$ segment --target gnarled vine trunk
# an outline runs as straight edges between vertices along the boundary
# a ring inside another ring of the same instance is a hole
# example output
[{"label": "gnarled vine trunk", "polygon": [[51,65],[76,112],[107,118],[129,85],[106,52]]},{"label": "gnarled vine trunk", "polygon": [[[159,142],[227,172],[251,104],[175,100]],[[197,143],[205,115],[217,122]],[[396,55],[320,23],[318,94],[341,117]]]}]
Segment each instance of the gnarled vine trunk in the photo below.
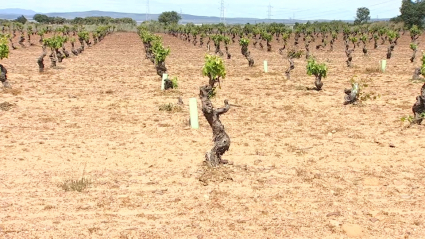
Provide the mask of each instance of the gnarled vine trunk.
[{"label": "gnarled vine trunk", "polygon": [[387,50],[387,59],[391,59],[392,53],[393,50],[394,52],[395,43],[393,43],[395,42],[391,43]]},{"label": "gnarled vine trunk", "polygon": [[219,54],[220,57],[224,55],[220,48],[220,43],[216,44],[217,43],[214,43],[216,48],[215,50],[215,54]]},{"label": "gnarled vine trunk", "polygon": [[267,46],[267,51],[270,52],[272,51],[272,46],[269,41],[266,42]]},{"label": "gnarled vine trunk", "polygon": [[82,53],[85,49],[84,44],[84,43],[83,39],[79,39],[80,44],[81,46],[80,47]]},{"label": "gnarled vine trunk", "polygon": [[345,54],[346,52],[347,59],[346,64],[347,62],[347,67],[351,67],[352,65],[352,57],[353,59],[352,55],[352,51],[354,50],[346,49]]},{"label": "gnarled vine trunk", "polygon": [[306,44],[305,42],[306,55],[306,59],[309,59],[310,55],[309,45],[308,41]]},{"label": "gnarled vine trunk", "polygon": [[212,129],[213,133],[213,138],[214,146],[210,151],[205,154],[205,158],[207,162],[212,167],[216,167],[222,164],[227,162],[222,159],[222,155],[229,150],[230,144],[231,143],[230,138],[226,132],[224,126],[220,120],[220,115],[226,113],[231,108],[226,99],[224,102],[226,107],[215,109],[213,106],[209,98],[208,97],[209,93],[213,88],[209,85],[204,86],[200,87],[200,96],[202,103],[202,111],[204,116],[208,122]]},{"label": "gnarled vine trunk", "polygon": [[31,43],[31,35],[29,34],[27,34],[28,44],[31,46],[35,45]]},{"label": "gnarled vine trunk", "polygon": [[242,55],[248,60],[249,66],[250,67],[252,67],[254,65],[254,61],[252,57],[250,57],[250,51],[249,51],[247,46],[242,46],[241,51]]},{"label": "gnarled vine trunk", "polygon": [[197,43],[197,36],[193,36],[193,42],[192,42],[195,47]]},{"label": "gnarled vine trunk", "polygon": [[56,53],[54,49],[51,49],[51,55],[50,53],[49,57],[51,61],[51,67],[54,68],[55,68],[57,64],[57,60]]},{"label": "gnarled vine trunk", "polygon": [[296,34],[294,38],[294,46],[297,46],[299,43],[299,36],[300,38],[299,34]]},{"label": "gnarled vine trunk", "polygon": [[169,78],[165,78],[167,79],[164,79],[164,88],[165,90],[172,89],[174,88],[173,83]]},{"label": "gnarled vine trunk", "polygon": [[419,80],[421,79],[420,75],[421,77],[421,68],[415,68],[412,78],[414,80]]},{"label": "gnarled vine trunk", "polygon": [[424,117],[423,117],[425,113],[425,84],[424,84],[421,89],[421,95],[420,95],[416,97],[416,101],[412,108],[414,115],[413,123],[420,124],[422,123]]},{"label": "gnarled vine trunk", "polygon": [[358,86],[359,85],[355,84],[352,89],[345,89],[344,91],[346,95],[344,97],[344,105],[351,104],[357,101],[358,97]]},{"label": "gnarled vine trunk", "polygon": [[12,49],[15,50],[18,48],[16,47],[15,47],[13,42],[11,37],[10,39],[9,37],[9,40],[11,44]]},{"label": "gnarled vine trunk", "polygon": [[157,73],[162,79],[164,73],[165,74],[167,73],[167,69],[165,65],[165,62],[158,62],[155,66]]},{"label": "gnarled vine trunk", "polygon": [[209,52],[210,50],[210,46],[211,38],[208,38],[207,44],[207,48]]},{"label": "gnarled vine trunk", "polygon": [[55,49],[55,52],[59,63],[61,63],[65,57],[64,54],[61,53],[59,49]]},{"label": "gnarled vine trunk", "polygon": [[293,59],[292,58],[288,58],[288,60],[290,64],[289,68],[285,71],[285,73],[287,77],[288,80],[290,80],[290,75],[291,71],[295,68],[294,65]]},{"label": "gnarled vine trunk", "polygon": [[203,38],[201,35],[200,40],[200,45],[199,43],[200,47],[203,47],[204,41],[203,43]]},{"label": "gnarled vine trunk", "polygon": [[70,54],[69,53],[66,49],[64,45],[62,48],[62,50],[66,58],[69,58]]},{"label": "gnarled vine trunk", "polygon": [[254,39],[253,45],[255,49],[258,42],[258,39],[256,37],[252,38]]},{"label": "gnarled vine trunk", "polygon": [[11,88],[11,86],[9,82],[8,83],[7,75],[7,71],[5,67],[1,64],[0,65],[0,80],[5,88]]},{"label": "gnarled vine trunk", "polygon": [[44,57],[47,55],[46,48],[44,45],[42,49],[43,49],[42,55],[37,59],[37,63],[39,67],[39,72],[43,72],[44,70]]},{"label": "gnarled vine trunk", "polygon": [[286,48],[286,44],[281,48],[279,48],[279,54],[283,55],[285,53],[283,52]]},{"label": "gnarled vine trunk", "polygon": [[74,42],[71,42],[71,52],[76,56],[78,56],[79,53],[78,52],[75,48]]},{"label": "gnarled vine trunk", "polygon": [[22,46],[20,47],[25,47],[25,45],[23,44],[25,41],[25,37],[22,35],[21,34],[20,39],[18,43]]},{"label": "gnarled vine trunk", "polygon": [[229,45],[225,44],[225,49],[227,57],[227,59],[231,59],[231,55],[228,50],[228,46]]},{"label": "gnarled vine trunk", "polygon": [[320,91],[323,85],[323,82],[321,80],[322,77],[320,75],[316,75],[315,78],[315,85],[317,90]]},{"label": "gnarled vine trunk", "polygon": [[413,50],[413,53],[411,59],[410,57],[410,62],[412,62],[413,63],[416,57],[417,49]]}]

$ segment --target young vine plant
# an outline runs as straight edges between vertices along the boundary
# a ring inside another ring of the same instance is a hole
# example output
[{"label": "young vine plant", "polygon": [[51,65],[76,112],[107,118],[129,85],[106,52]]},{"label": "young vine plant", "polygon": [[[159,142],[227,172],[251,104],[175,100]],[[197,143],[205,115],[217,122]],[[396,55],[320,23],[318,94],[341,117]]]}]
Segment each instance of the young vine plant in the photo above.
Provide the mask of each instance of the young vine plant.
[{"label": "young vine plant", "polygon": [[218,83],[218,86],[221,90],[220,79],[220,78],[224,79],[226,77],[226,73],[225,66],[223,61],[220,57],[213,55],[209,55],[209,54],[205,56],[205,63],[202,69],[202,73],[204,77],[205,76],[209,77],[209,84],[213,90],[209,92],[208,98],[212,98],[215,97],[216,93],[216,87],[217,89],[216,83]]},{"label": "young vine plant", "polygon": [[7,35],[4,35],[0,34],[0,60],[1,60],[8,57],[9,51],[8,43],[8,39],[9,39]]}]

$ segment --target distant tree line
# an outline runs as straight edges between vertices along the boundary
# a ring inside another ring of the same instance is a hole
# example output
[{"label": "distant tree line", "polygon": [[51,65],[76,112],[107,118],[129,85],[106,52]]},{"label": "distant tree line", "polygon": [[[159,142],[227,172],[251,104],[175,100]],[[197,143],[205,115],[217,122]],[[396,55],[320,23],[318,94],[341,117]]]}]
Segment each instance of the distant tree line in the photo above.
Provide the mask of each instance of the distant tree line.
[{"label": "distant tree line", "polygon": [[137,25],[136,21],[131,18],[114,18],[106,16],[94,17],[84,17],[86,18],[77,17],[73,19],[67,19],[60,17],[50,17],[46,15],[42,14],[35,14],[33,18],[36,21],[40,23],[49,24],[66,24],[64,23],[73,24],[89,25],[93,25],[120,24],[126,24]]},{"label": "distant tree line", "polygon": [[35,14],[33,17],[34,20],[40,23],[47,24],[64,24],[66,20],[65,18],[59,17],[50,17],[46,15],[40,14]]},{"label": "distant tree line", "polygon": [[23,15],[19,17],[14,20],[12,20],[0,19],[0,24],[11,22],[18,22],[22,24],[25,24],[27,22],[27,18],[26,20],[25,15],[24,17]]}]

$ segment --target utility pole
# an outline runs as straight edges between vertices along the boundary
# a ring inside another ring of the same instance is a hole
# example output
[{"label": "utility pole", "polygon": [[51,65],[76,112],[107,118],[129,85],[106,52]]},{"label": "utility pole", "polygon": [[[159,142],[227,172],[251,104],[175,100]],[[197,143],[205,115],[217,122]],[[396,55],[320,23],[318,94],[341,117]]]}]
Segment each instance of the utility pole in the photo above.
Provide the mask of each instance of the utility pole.
[{"label": "utility pole", "polygon": [[271,18],[272,14],[271,15],[272,11],[272,7],[269,2],[268,9],[268,18],[269,22],[271,22]]},{"label": "utility pole", "polygon": [[221,0],[220,13],[220,23],[225,23],[225,9],[224,0]]},{"label": "utility pole", "polygon": [[150,12],[149,7],[149,0],[146,0],[146,21],[148,21],[149,15],[150,13],[149,10]]}]

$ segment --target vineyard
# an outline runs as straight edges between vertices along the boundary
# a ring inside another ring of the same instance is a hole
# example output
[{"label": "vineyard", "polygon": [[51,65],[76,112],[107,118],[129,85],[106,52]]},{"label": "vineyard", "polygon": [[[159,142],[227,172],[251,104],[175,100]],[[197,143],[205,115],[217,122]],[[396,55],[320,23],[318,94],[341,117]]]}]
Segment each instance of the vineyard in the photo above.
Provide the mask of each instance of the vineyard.
[{"label": "vineyard", "polygon": [[[425,207],[421,202],[425,200],[424,126],[422,121],[425,116],[425,57],[423,53],[425,34],[415,26],[409,28],[389,23],[375,23],[357,26],[333,22],[329,23],[296,24],[293,28],[279,24],[264,24],[235,26],[215,25],[169,25],[160,29],[144,23],[132,31],[123,31],[118,25],[56,25],[4,23],[0,32],[0,63],[2,87],[0,98],[0,238],[346,238],[424,238]],[[191,98],[197,98],[199,129],[191,128],[189,102]]]}]

